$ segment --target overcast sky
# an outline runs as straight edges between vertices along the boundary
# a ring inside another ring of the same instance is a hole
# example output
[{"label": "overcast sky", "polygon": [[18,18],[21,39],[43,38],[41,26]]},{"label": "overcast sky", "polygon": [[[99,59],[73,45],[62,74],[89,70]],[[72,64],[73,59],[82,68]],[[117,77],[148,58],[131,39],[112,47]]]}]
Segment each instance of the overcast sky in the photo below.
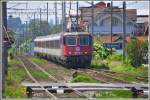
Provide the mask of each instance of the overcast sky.
[{"label": "overcast sky", "polygon": [[[55,8],[54,10],[54,2],[52,1],[28,1],[29,2],[25,1],[9,1],[7,5],[7,8],[25,9],[27,8],[28,9],[38,9],[34,11],[38,12],[40,8],[44,9],[45,7],[45,10],[47,6],[47,2],[48,2],[49,6],[49,12],[52,14],[49,14],[49,22],[51,18],[52,19],[54,20],[55,16],[54,15]],[[147,0],[143,1],[129,1],[125,2],[127,3],[127,8],[132,9],[137,9],[137,14],[139,15],[143,14],[141,15],[149,15],[149,1],[145,1]],[[29,21],[29,19],[33,19],[33,14],[26,14],[18,13],[14,13],[13,16],[13,17],[17,17],[20,16],[23,23],[26,21]],[[58,18],[61,19],[62,17],[61,5],[61,1],[59,1],[57,7],[58,5]],[[79,7],[88,6],[89,6],[91,5],[86,2],[88,1],[79,1]],[[122,6],[122,1],[114,1],[113,4],[115,6],[123,7]],[[72,12],[74,12],[76,8],[75,2],[76,1],[72,2],[72,10],[73,8]],[[67,7],[66,10],[67,10],[66,12],[68,15],[69,6],[69,2],[68,0],[66,7]],[[42,20],[46,20],[46,15],[42,15]],[[98,1],[94,1],[94,5],[96,3],[98,3]],[[37,13],[36,18],[39,18],[39,16]],[[13,10],[8,10],[8,12],[10,12]],[[106,3],[111,1],[105,1]],[[103,1],[105,0],[101,0]],[[12,11],[14,12],[14,10]]]}]

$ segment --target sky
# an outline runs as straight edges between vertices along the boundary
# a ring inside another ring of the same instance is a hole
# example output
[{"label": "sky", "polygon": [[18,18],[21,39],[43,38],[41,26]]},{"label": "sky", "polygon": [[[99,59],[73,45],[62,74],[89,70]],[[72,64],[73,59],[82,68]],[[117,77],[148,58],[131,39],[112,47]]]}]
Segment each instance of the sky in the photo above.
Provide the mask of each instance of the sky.
[{"label": "sky", "polygon": [[[47,2],[48,2],[49,7],[48,8],[50,13],[49,14],[49,22],[52,18],[53,21],[55,17],[54,12],[55,12],[54,5],[54,1],[13,1],[9,1],[7,4],[7,8],[9,8],[13,9],[11,8],[15,9],[13,8],[19,9],[35,9],[37,10],[33,10],[31,11],[38,12],[39,12],[40,7],[42,9],[46,9],[47,7]],[[137,14],[140,15],[149,15],[149,1],[145,1],[147,0],[143,1],[126,1],[127,7],[127,9],[137,9]],[[29,21],[29,20],[34,18],[34,14],[33,13],[31,14],[13,13],[13,17],[21,17],[22,24],[23,23],[25,23],[25,21]],[[61,1],[58,1],[57,8],[58,18],[61,19],[62,17]],[[90,5],[87,1],[79,1],[79,7],[91,6]],[[122,1],[113,1],[113,5],[116,6],[122,7]],[[73,1],[71,6],[72,8],[72,13],[76,12],[76,7],[75,3],[76,4],[75,0],[74,1],[74,3]],[[68,15],[69,11],[70,2],[68,1],[67,0],[66,8],[66,12]],[[45,14],[41,16],[42,20],[46,20],[46,14]],[[12,10],[8,9],[8,12],[19,12],[15,10]],[[35,18],[39,18],[39,14],[37,14],[36,13]],[[100,1],[105,1],[107,3],[111,1],[108,1],[102,0]],[[94,1],[94,5],[96,3],[98,3],[98,1]],[[22,10],[18,11],[20,12]],[[90,0],[89,2],[91,2]],[[45,11],[46,13],[46,10]],[[9,14],[8,15],[9,17]]]}]

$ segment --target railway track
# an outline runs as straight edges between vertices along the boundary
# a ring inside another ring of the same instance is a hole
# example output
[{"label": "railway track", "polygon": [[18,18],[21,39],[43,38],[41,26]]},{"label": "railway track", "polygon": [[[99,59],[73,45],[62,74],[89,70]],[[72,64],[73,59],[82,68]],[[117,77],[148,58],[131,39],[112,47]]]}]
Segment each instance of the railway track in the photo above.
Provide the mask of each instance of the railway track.
[{"label": "railway track", "polygon": [[148,77],[138,76],[131,74],[122,73],[110,70],[100,69],[91,69],[98,72],[101,72],[107,75],[112,76],[120,77],[124,78],[131,77],[138,81],[143,81],[148,82]]},{"label": "railway track", "polygon": [[44,90],[48,96],[48,97],[56,99],[58,98],[50,92],[46,89],[45,90],[44,86],[41,86],[43,85],[39,83],[41,82],[39,82],[35,79],[27,68],[26,66],[30,67],[31,63],[23,57],[20,56],[19,58],[22,63],[23,66],[31,80],[35,82],[37,84],[39,84],[40,88]]},{"label": "railway track", "polygon": [[[54,98],[55,99],[57,99],[57,97],[51,93],[40,84],[41,83],[37,81],[32,75],[29,71],[26,66],[31,67],[32,66],[33,68],[33,66],[40,70],[41,71],[45,74],[49,76],[48,77],[54,81],[54,83],[62,83],[62,82],[58,80],[54,77],[51,75],[45,70],[37,64],[33,62],[32,62],[27,58],[24,56],[23,56],[19,57],[19,58],[23,64],[24,67],[27,72],[27,73],[32,80],[36,83],[40,85],[42,90],[46,90],[45,91],[49,96],[50,98],[50,96]],[[68,84],[63,83],[65,86],[71,89],[78,95],[81,97],[83,97],[90,98],[88,97],[79,91],[74,89],[69,86],[66,85]]]},{"label": "railway track", "polygon": [[129,82],[116,78],[112,76],[108,75],[107,74],[100,71],[98,71],[90,69],[78,69],[77,72],[81,73],[85,73],[89,75],[95,79],[98,80],[103,83],[129,83]]}]

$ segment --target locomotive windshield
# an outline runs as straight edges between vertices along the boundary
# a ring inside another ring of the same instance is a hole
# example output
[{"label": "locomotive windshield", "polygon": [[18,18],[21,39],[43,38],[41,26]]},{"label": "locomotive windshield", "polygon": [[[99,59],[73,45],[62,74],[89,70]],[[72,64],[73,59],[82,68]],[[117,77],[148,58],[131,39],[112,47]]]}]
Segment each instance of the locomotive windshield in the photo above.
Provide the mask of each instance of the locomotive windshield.
[{"label": "locomotive windshield", "polygon": [[90,37],[88,36],[80,36],[80,45],[90,45]]},{"label": "locomotive windshield", "polygon": [[64,44],[67,45],[76,45],[76,37],[74,36],[66,36],[64,39]]}]

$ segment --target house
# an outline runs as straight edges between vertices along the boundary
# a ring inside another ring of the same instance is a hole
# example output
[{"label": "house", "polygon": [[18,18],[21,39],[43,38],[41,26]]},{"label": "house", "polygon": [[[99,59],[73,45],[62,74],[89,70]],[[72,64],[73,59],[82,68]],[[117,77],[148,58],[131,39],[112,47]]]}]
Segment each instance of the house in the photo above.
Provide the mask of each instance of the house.
[{"label": "house", "polygon": [[148,35],[148,26],[149,28],[148,24],[149,16],[147,15],[137,15],[137,22],[136,23],[138,24],[139,28],[139,35]]},{"label": "house", "polygon": [[[85,21],[87,23],[85,27],[88,27],[88,31],[92,33],[92,25],[93,23],[93,34],[102,35],[104,34],[109,35],[111,32],[111,14],[110,3],[105,4],[104,2],[100,2],[96,4],[95,3],[94,7],[90,6],[91,7],[82,7],[80,8],[81,14],[82,25]],[[122,35],[123,33],[123,9],[118,7],[113,7],[112,22],[112,33],[115,34]],[[126,34],[134,34],[138,32],[138,26],[136,22],[137,20],[137,10],[135,9],[126,9]],[[94,22],[92,23],[92,8],[94,9],[93,12],[94,18]]]}]

